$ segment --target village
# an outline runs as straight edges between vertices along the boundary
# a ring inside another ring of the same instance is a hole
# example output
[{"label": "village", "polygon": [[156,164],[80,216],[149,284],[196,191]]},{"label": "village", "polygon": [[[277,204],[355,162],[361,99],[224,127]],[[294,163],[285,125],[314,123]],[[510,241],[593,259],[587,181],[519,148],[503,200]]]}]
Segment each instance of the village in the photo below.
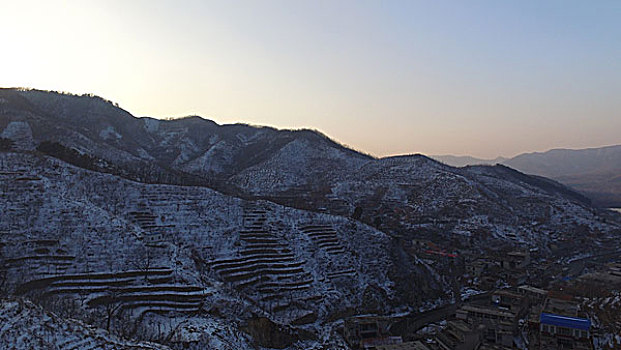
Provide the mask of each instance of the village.
[{"label": "village", "polygon": [[484,257],[465,250],[452,249],[426,240],[415,239],[406,244],[411,254],[416,254],[437,269],[457,276],[456,291],[460,292],[452,303],[427,310],[389,317],[363,315],[346,319],[342,333],[353,349],[465,350],[538,349],[618,349],[621,345],[618,338],[621,331],[621,264],[618,244],[601,239],[601,248],[572,259],[554,260],[543,255],[536,249],[509,249],[494,251]]}]

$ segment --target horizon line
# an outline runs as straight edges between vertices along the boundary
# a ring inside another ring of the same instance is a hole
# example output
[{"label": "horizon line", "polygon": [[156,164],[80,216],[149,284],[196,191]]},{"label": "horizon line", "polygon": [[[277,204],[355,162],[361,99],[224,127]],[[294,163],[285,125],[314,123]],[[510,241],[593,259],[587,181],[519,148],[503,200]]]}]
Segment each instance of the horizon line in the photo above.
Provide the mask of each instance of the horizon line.
[{"label": "horizon line", "polygon": [[233,123],[223,123],[213,119],[201,116],[200,113],[191,113],[186,115],[176,116],[151,116],[149,115],[137,116],[125,108],[121,107],[119,103],[91,92],[77,93],[69,91],[57,90],[49,90],[30,87],[15,86],[13,87],[0,87],[0,90],[31,91],[54,93],[61,95],[77,97],[98,98],[114,107],[124,111],[133,117],[138,119],[147,118],[162,121],[172,121],[190,118],[199,118],[203,120],[212,122],[219,126],[223,126],[244,125],[256,128],[269,128],[281,131],[309,131],[316,132],[338,144],[352,150],[377,159],[404,156],[423,155],[436,160],[434,157],[444,157],[448,156],[457,157],[468,157],[473,158],[479,161],[494,161],[499,158],[503,158],[509,160],[521,155],[534,154],[542,154],[553,151],[572,151],[591,150],[621,146],[621,139],[618,143],[578,148],[570,146],[562,146],[554,147],[543,150],[523,151],[511,156],[499,155],[495,157],[480,157],[469,154],[459,154],[451,153],[433,154],[413,151],[411,152],[377,155],[342,142],[337,138],[329,135],[324,131],[318,128],[312,126],[290,127],[279,126],[267,123],[258,124],[241,120]]}]

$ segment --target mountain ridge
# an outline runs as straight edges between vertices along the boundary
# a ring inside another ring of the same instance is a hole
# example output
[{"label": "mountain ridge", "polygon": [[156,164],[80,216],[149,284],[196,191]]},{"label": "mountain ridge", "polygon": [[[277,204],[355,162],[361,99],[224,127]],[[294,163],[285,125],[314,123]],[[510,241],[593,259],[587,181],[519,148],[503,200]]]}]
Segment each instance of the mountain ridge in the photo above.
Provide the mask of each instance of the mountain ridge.
[{"label": "mountain ridge", "polygon": [[[35,118],[37,125],[32,126],[34,139],[39,142],[44,140],[69,143],[65,138],[74,136],[72,148],[88,148],[80,134],[92,140],[104,139],[107,146],[124,153],[124,161],[136,161],[157,159],[160,166],[171,166],[172,162],[185,163],[202,155],[213,146],[223,142],[231,146],[238,148],[244,144],[255,142],[259,150],[268,150],[282,146],[295,138],[303,138],[317,142],[327,142],[334,148],[366,158],[371,156],[350,149],[336,142],[317,130],[304,129],[294,130],[279,130],[275,128],[238,123],[221,125],[211,120],[196,116],[191,116],[165,120],[134,116],[105,99],[88,95],[68,95],[38,90],[21,90],[5,89],[0,91],[0,95],[6,102],[0,105],[5,111],[13,109],[30,112],[29,118]],[[183,149],[170,150],[170,146],[178,135],[186,138]],[[240,155],[246,162],[237,162],[238,166],[247,167],[252,165],[251,158]],[[88,150],[101,157],[107,152],[96,148]],[[204,139],[199,133],[215,135],[215,140]],[[161,129],[166,129],[168,140],[157,133]],[[13,117],[13,122],[25,118]],[[74,135],[68,134],[66,130],[72,130]],[[256,161],[263,159],[255,154]],[[7,119],[0,125],[6,127]],[[75,125],[66,125],[68,121]]]},{"label": "mountain ridge", "polygon": [[[525,173],[548,177],[569,186],[591,198],[595,204],[601,207],[621,207],[621,145],[609,145],[609,146],[575,149],[557,148],[542,152],[523,153],[512,158],[505,159],[500,163],[521,171]],[[431,156],[447,164],[455,166],[462,166],[493,162],[472,157]]]},{"label": "mountain ridge", "polygon": [[[317,130],[281,130],[271,127],[252,126],[247,124],[220,124],[198,116],[191,116],[166,120],[160,120],[146,117],[138,118],[106,99],[90,95],[73,95],[35,90],[1,89],[0,96],[4,101],[0,106],[3,116],[0,120],[0,126],[5,134],[9,127],[30,129],[21,131],[27,139],[31,133],[31,147],[44,141],[55,142],[119,167],[131,167],[140,164],[145,170],[141,173],[161,172],[163,177],[173,177],[180,172],[190,176],[207,180],[213,187],[263,196],[275,194],[265,192],[261,187],[277,186],[279,192],[297,191],[302,187],[316,192],[320,186],[354,175],[366,164],[372,167],[393,162],[421,159],[422,164],[439,169],[440,163],[422,154],[404,155],[376,158],[349,148],[333,140]],[[456,172],[460,170],[447,168],[440,171]],[[35,123],[18,124],[30,120]],[[574,199],[580,196],[569,196]]]}]

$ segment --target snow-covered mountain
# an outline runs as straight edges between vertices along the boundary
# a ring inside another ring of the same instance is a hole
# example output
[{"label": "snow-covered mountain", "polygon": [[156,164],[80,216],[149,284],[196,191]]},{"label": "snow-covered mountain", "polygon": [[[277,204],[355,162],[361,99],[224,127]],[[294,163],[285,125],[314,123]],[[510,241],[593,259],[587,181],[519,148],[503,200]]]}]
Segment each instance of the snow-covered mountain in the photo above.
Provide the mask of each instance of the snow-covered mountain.
[{"label": "snow-covered mountain", "polygon": [[[459,271],[451,262],[431,264],[411,251],[412,239],[427,239],[446,249],[470,251],[474,256],[502,247],[537,248],[548,256],[570,256],[591,243],[583,237],[611,237],[619,233],[617,223],[603,219],[585,197],[552,180],[524,174],[504,166],[451,167],[421,155],[377,159],[345,147],[313,130],[292,131],[238,124],[225,126],[197,117],[168,120],[136,118],[105,99],[32,90],[0,89],[0,262],[0,288],[4,294],[30,298],[43,307],[124,337],[157,342],[174,348],[215,349],[276,348],[301,349],[316,348],[347,349],[338,331],[345,317],[356,314],[401,314],[442,304],[457,298]],[[565,242],[580,242],[584,245],[557,245],[559,237]]]},{"label": "snow-covered mountain", "polygon": [[2,118],[0,122],[1,137],[18,140],[26,147],[33,147],[44,141],[59,143],[83,153],[109,162],[118,167],[135,169],[144,166],[154,167],[164,172],[172,170],[217,179],[237,174],[257,164],[267,161],[291,143],[305,142],[332,150],[327,156],[337,159],[351,158],[364,160],[370,158],[339,145],[318,132],[307,130],[294,131],[252,126],[242,124],[222,125],[197,117],[189,117],[172,120],[159,120],[148,118],[136,118],[108,101],[92,96],[77,96],[34,90],[25,91],[10,89],[0,90]]},{"label": "snow-covered mountain", "polygon": [[[351,219],[294,209],[263,201],[246,201],[200,187],[140,183],[72,166],[51,157],[18,151],[0,153],[0,226],[4,292],[28,297],[52,309],[123,336],[198,348],[233,349],[263,347],[310,347],[320,343],[336,349],[340,342],[334,328],[343,316],[370,312],[388,314],[425,306],[431,300],[450,297],[446,280],[423,262],[413,257],[396,257],[404,252],[394,247],[388,235]],[[260,333],[274,332],[273,338],[261,339]]]},{"label": "snow-covered mountain", "polygon": [[[539,177],[525,175],[502,166],[480,166],[456,168],[442,164],[420,155],[393,157],[377,159],[347,148],[312,130],[283,130],[239,124],[222,125],[197,117],[168,120],[135,117],[102,98],[91,96],[77,96],[44,91],[5,89],[0,91],[0,132],[19,149],[33,149],[89,169],[108,172],[144,182],[203,185],[237,197],[267,199],[284,205],[350,217],[357,211],[355,218],[390,233],[412,237],[423,231],[450,235],[457,232],[467,236],[482,229],[492,237],[503,240],[505,231],[521,231],[519,241],[538,246],[542,232],[566,231],[569,221],[586,225],[591,231],[603,228],[585,197],[555,182]],[[443,223],[429,226],[430,220]]]},{"label": "snow-covered mountain", "polygon": [[621,145],[574,150],[570,149],[556,149],[539,153],[528,153],[519,155],[506,161],[505,164],[526,173],[549,177],[566,184],[592,198],[595,204],[605,207],[616,206],[621,208]]},{"label": "snow-covered mountain", "polygon": [[525,153],[508,159],[500,157],[494,160],[486,160],[465,156],[433,156],[431,157],[451,166],[463,167],[469,165],[492,164],[500,163],[525,173],[548,177],[556,180],[575,189],[588,196],[597,205],[603,207],[621,207],[621,145],[596,148],[578,149],[555,149],[544,152]]}]

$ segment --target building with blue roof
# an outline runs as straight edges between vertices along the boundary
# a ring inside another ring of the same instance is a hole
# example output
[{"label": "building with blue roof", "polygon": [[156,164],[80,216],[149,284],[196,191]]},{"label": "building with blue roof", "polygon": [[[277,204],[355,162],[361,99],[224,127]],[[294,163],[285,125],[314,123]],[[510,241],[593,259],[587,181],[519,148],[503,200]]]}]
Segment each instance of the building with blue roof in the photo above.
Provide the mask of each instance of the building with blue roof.
[{"label": "building with blue roof", "polygon": [[546,312],[540,314],[540,337],[542,349],[591,349],[590,332],[592,324],[590,320],[585,318],[568,316]]}]

